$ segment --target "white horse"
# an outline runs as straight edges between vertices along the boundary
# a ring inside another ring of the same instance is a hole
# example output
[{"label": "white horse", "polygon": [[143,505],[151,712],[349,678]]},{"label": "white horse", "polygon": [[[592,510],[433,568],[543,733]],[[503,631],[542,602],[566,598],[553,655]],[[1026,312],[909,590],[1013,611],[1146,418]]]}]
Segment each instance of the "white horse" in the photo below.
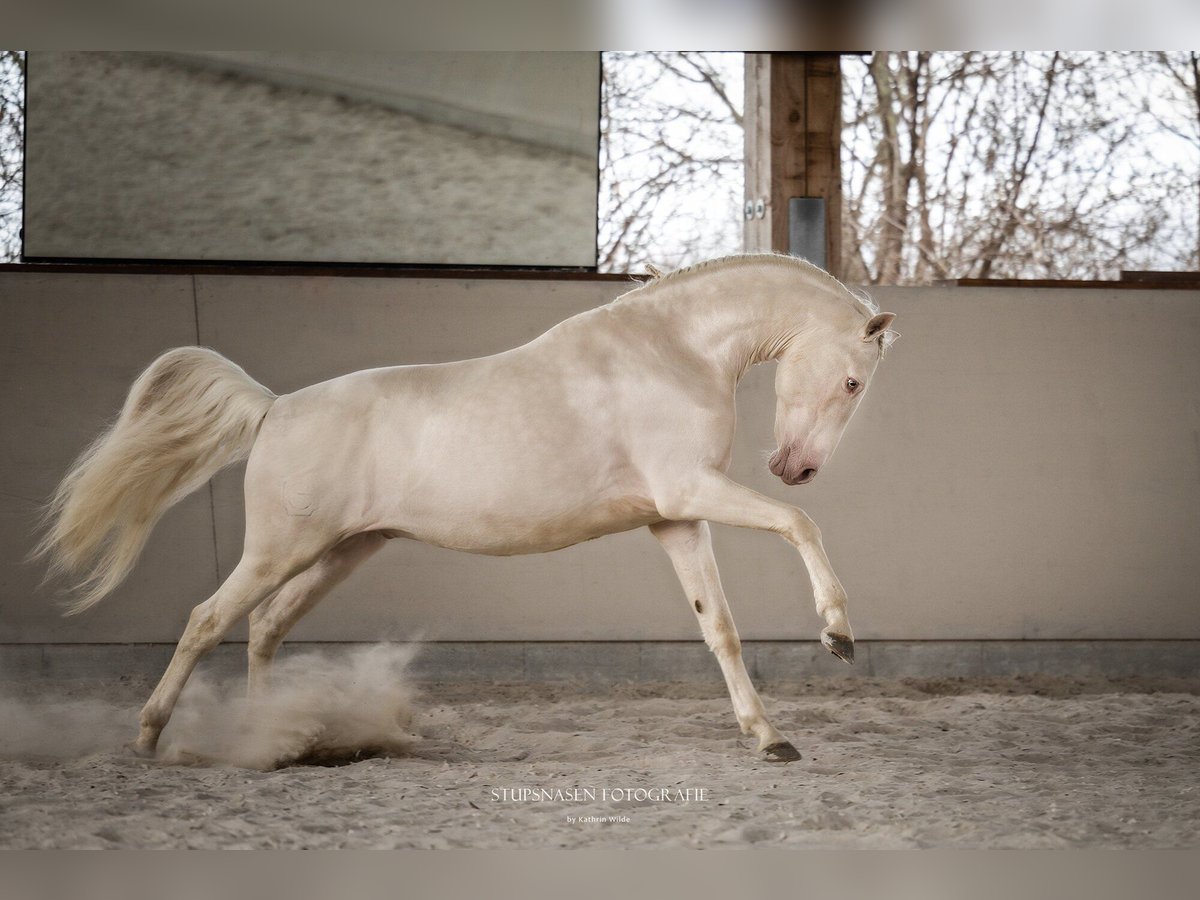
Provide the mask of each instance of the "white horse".
[{"label": "white horse", "polygon": [[789,485],[807,484],[830,457],[875,372],[894,321],[814,265],[784,256],[746,255],[719,259],[655,278],[609,304],[567,319],[524,346],[494,356],[444,364],[392,367],[355,372],[278,397],[212,350],[192,347],[167,351],[136,380],[117,420],[78,460],[55,493],[39,554],[52,556],[52,570],[75,574],[84,593],[71,612],[89,608],[125,578],[161,513],[224,467],[246,457],[244,555],[217,592],[194,609],[168,668],[141,713],[134,752],[150,756],[193,667],[240,618],[250,613],[249,684],[259,690],[286,632],[332,588],[391,538],[404,537],[472,553],[508,555],[549,551],[645,525],[664,546],[726,680],[741,731],[756,736],[760,754],[776,762],[800,758],[794,747],[772,725],[746,671],[711,547],[709,521],[776,532],[797,548],[810,574],[825,647],[849,663],[854,655],[845,593],[823,550],[818,528],[803,511],[735,483],[727,477],[735,425],[735,388],[751,365],[777,359],[774,473]]}]

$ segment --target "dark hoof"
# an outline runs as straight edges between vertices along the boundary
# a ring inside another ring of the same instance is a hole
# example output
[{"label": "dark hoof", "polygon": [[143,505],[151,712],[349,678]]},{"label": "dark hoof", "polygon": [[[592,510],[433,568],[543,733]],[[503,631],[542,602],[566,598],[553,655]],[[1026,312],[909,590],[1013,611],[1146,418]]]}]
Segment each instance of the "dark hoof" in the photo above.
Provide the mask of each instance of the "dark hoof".
[{"label": "dark hoof", "polygon": [[801,755],[790,742],[783,740],[767,746],[761,752],[764,759],[770,762],[789,762],[796,761],[801,759]]},{"label": "dark hoof", "polygon": [[854,664],[854,643],[852,639],[838,633],[827,633],[822,636],[822,643],[837,657],[850,664]]}]

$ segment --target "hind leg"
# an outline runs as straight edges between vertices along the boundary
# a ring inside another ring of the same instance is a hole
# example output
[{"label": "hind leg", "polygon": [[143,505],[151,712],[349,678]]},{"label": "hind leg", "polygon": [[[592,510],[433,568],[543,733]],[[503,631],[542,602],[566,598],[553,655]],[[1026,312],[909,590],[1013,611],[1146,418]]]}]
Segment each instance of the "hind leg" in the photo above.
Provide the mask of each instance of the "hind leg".
[{"label": "hind leg", "polygon": [[217,592],[192,610],[188,624],[165,673],[141,712],[139,736],[129,749],[142,756],[153,756],[161,733],[168,721],[184,685],[201,658],[218,644],[235,622],[276,591],[297,571],[309,563],[312,557],[283,562],[259,555],[245,555]]},{"label": "hind leg", "polygon": [[376,531],[352,536],[333,547],[308,569],[295,576],[271,599],[262,603],[251,613],[248,652],[248,689],[251,695],[261,693],[266,687],[272,662],[279,646],[294,624],[314,607],[338,584],[386,543],[387,539]]}]

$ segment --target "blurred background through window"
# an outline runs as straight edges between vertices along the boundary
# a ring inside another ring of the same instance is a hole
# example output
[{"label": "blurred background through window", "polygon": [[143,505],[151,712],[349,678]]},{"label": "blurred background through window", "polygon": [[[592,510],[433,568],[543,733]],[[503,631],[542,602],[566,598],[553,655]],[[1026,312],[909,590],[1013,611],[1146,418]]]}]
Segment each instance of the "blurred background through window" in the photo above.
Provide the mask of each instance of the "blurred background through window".
[{"label": "blurred background through window", "polygon": [[[884,52],[843,58],[843,272],[852,283],[916,284],[963,278],[1113,279],[1123,270],[1200,270],[1200,54],[1194,51],[1138,52]],[[642,271],[648,263],[667,269],[742,249],[744,190],[744,55],[737,53],[670,52],[603,53],[600,141],[598,267],[601,272]],[[0,50],[0,260],[19,259],[22,176],[24,54]]]}]

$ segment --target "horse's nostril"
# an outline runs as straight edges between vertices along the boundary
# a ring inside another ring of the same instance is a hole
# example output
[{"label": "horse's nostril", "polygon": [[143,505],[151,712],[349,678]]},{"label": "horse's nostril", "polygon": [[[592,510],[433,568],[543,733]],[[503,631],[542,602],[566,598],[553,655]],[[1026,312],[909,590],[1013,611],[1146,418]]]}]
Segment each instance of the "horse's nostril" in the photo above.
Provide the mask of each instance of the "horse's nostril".
[{"label": "horse's nostril", "polygon": [[798,481],[798,483],[809,483],[816,475],[818,471],[814,468],[805,468],[800,474]]}]

